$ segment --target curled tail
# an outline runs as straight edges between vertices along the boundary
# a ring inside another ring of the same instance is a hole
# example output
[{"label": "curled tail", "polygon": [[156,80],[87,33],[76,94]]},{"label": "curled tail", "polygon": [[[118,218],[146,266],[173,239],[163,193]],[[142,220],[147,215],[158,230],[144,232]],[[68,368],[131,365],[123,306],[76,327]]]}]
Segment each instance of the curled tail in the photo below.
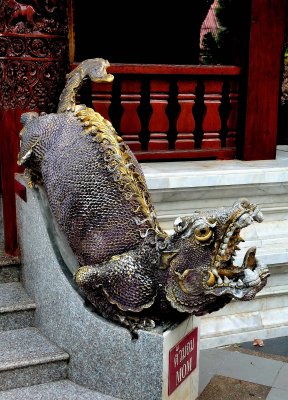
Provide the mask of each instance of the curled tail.
[{"label": "curled tail", "polygon": [[106,68],[108,68],[110,65],[108,61],[101,58],[97,58],[93,59],[88,59],[79,64],[76,68],[69,73],[66,78],[66,84],[60,96],[57,113],[62,113],[66,111],[74,111],[76,103],[76,95],[78,91],[82,85],[85,79],[90,78],[94,82],[112,82],[114,78],[113,75],[107,73]]}]

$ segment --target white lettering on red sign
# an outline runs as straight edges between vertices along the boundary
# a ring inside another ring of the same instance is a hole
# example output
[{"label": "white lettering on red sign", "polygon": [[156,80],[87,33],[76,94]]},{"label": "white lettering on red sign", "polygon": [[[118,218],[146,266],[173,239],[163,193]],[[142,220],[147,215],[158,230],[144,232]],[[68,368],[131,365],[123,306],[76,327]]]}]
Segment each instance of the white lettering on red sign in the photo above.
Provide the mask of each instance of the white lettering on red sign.
[{"label": "white lettering on red sign", "polygon": [[169,370],[168,393],[169,395],[189,376],[196,367],[197,361],[197,341],[198,331],[196,327],[195,329],[188,334],[170,350],[169,355]]}]

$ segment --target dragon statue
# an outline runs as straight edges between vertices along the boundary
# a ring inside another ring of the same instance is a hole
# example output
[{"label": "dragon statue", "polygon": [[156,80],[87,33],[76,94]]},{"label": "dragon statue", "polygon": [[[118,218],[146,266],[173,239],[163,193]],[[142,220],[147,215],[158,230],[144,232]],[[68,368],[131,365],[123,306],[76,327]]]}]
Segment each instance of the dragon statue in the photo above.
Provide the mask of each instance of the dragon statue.
[{"label": "dragon statue", "polygon": [[250,300],[263,288],[269,275],[268,268],[256,259],[256,248],[249,248],[241,265],[237,266],[233,263],[238,244],[243,241],[239,232],[254,221],[261,222],[263,217],[258,207],[245,199],[238,201],[230,208],[221,208],[204,211],[195,211],[191,216],[175,219],[174,233],[170,235],[163,231],[156,216],[141,168],[130,149],[116,132],[111,124],[98,113],[84,105],[76,105],[76,93],[86,78],[98,82],[113,81],[113,76],[105,72],[110,63],[102,59],[91,59],[83,62],[67,76],[67,82],[60,98],[58,112],[49,114],[30,112],[24,113],[21,118],[23,128],[20,133],[21,141],[18,164],[25,165],[30,175],[31,185],[44,185],[52,212],[78,260],[79,266],[74,279],[99,314],[126,327],[132,332],[183,319],[189,314],[200,316],[220,309],[232,299]]}]

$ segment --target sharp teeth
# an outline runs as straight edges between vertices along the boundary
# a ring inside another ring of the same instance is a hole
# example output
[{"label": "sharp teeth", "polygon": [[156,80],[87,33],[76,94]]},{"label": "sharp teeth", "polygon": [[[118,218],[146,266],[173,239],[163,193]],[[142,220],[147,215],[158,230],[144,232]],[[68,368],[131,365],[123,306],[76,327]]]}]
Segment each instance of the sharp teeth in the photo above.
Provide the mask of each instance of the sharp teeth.
[{"label": "sharp teeth", "polygon": [[220,277],[217,270],[214,268],[213,267],[212,272],[217,278],[221,278]]},{"label": "sharp teeth", "polygon": [[244,285],[241,279],[238,279],[236,286],[241,288],[241,287],[245,286]]},{"label": "sharp teeth", "polygon": [[224,284],[229,284],[230,282],[230,281],[227,276],[224,276]]},{"label": "sharp teeth", "polygon": [[218,285],[222,285],[223,283],[223,281],[221,277],[218,277],[217,283]]},{"label": "sharp teeth", "polygon": [[257,271],[253,271],[249,269],[245,269],[244,272],[245,276],[243,280],[244,284],[248,286],[255,286],[261,282],[261,280]]}]

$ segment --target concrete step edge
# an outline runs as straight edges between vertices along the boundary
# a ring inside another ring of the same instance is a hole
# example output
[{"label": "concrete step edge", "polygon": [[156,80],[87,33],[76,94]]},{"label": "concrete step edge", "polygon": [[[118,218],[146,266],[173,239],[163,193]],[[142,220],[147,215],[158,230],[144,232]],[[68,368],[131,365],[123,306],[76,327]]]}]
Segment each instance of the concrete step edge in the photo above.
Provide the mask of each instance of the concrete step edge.
[{"label": "concrete step edge", "polygon": [[288,285],[285,285],[281,286],[277,286],[265,288],[265,287],[259,292],[256,294],[256,298],[267,297],[276,296],[287,295],[288,293]]},{"label": "concrete step edge", "polygon": [[3,265],[4,266],[20,265],[21,262],[20,257],[7,255],[4,251],[4,246],[1,242],[0,247],[0,269]]},{"label": "concrete step edge", "polygon": [[36,305],[35,303],[31,303],[27,304],[28,303],[22,303],[24,304],[20,304],[3,307],[0,306],[0,315],[6,313],[11,313],[21,311],[35,310],[36,309]]},{"label": "concrete step edge", "polygon": [[42,356],[38,358],[24,360],[18,361],[20,360],[16,360],[13,364],[13,362],[1,364],[1,361],[0,364],[0,373],[3,371],[12,370],[25,367],[39,365],[57,362],[60,361],[65,361],[69,359],[69,354],[65,353],[62,354],[54,355],[44,357]]},{"label": "concrete step edge", "polygon": [[61,361],[67,361],[70,355],[53,343],[46,337],[35,327],[26,327],[24,328],[16,329],[0,332],[0,352],[1,356],[0,361],[0,372],[31,366],[53,363]]},{"label": "concrete step edge", "polygon": [[20,282],[8,282],[4,283],[0,283],[0,315],[4,313],[21,311],[32,310],[36,310],[36,304],[29,296]]},{"label": "concrete step edge", "polygon": [[33,385],[26,387],[21,387],[4,391],[0,391],[0,400],[16,400],[25,398],[25,400],[41,400],[49,400],[53,398],[53,400],[62,400],[64,395],[66,400],[67,398],[74,400],[78,399],[85,400],[120,400],[120,399],[94,391],[79,385],[67,379],[63,379],[55,382],[44,383],[44,384]]}]

